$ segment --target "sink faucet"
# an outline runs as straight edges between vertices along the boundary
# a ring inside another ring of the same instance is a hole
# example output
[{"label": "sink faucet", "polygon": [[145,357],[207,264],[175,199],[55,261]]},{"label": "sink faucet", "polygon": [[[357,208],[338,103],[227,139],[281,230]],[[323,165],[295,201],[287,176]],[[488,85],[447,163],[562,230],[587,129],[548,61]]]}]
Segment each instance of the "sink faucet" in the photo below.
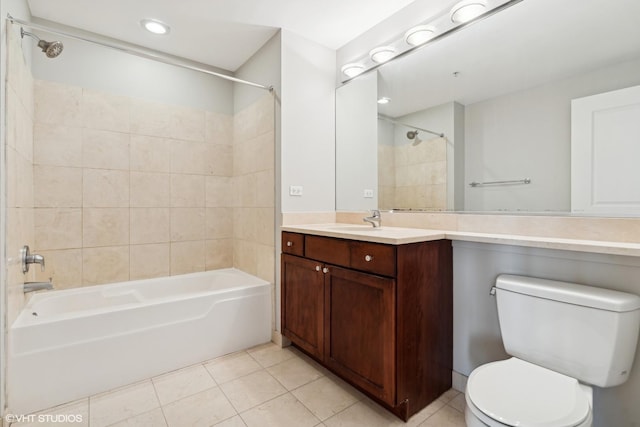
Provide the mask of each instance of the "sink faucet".
[{"label": "sink faucet", "polygon": [[53,289],[52,278],[49,278],[49,282],[25,282],[23,286],[23,292],[25,293],[37,291],[42,290],[49,290]]},{"label": "sink faucet", "polygon": [[363,218],[363,221],[372,224],[373,227],[376,228],[381,226],[381,216],[380,211],[376,209],[371,211],[372,212],[372,216],[366,217]]}]

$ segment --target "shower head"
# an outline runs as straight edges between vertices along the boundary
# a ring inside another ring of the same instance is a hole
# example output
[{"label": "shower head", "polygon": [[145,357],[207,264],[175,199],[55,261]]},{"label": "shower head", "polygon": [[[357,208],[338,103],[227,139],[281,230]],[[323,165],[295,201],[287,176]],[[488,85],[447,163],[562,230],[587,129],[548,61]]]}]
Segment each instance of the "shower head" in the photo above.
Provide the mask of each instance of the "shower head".
[{"label": "shower head", "polygon": [[412,146],[415,146],[421,143],[422,141],[418,136],[419,131],[417,129],[413,129],[415,130],[408,131],[406,135],[408,139],[413,140]]},{"label": "shower head", "polygon": [[48,42],[39,38],[35,34],[24,31],[21,27],[21,36],[23,39],[25,35],[33,38],[38,41],[37,46],[45,53],[48,58],[55,58],[59,56],[62,52],[64,47],[62,43],[58,41]]},{"label": "shower head", "polygon": [[408,131],[406,135],[408,139],[414,139],[416,138],[418,134],[418,130],[411,130],[413,131]]}]

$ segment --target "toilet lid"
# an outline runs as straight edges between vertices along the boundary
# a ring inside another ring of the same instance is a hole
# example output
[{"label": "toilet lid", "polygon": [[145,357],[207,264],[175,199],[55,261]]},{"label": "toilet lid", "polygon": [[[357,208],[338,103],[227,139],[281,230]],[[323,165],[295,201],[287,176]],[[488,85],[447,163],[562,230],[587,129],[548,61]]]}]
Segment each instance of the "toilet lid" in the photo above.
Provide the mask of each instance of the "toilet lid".
[{"label": "toilet lid", "polygon": [[586,394],[581,390],[577,380],[564,375],[515,358],[483,365],[472,372],[467,382],[467,394],[474,405],[486,415],[504,424],[511,426],[536,427],[564,427],[577,425],[586,419],[591,409]]}]

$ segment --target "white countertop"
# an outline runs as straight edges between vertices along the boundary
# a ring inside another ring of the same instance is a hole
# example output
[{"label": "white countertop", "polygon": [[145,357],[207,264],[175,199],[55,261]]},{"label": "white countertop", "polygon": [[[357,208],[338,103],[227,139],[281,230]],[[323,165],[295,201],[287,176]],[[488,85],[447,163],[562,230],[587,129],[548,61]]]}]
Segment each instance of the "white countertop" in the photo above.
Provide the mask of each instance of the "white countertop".
[{"label": "white countertop", "polygon": [[615,242],[530,236],[438,230],[392,227],[383,226],[377,229],[367,225],[341,224],[306,224],[300,225],[282,226],[282,231],[286,231],[330,237],[397,245],[411,243],[444,239],[541,248],[631,256],[640,256],[640,244],[634,243]]}]

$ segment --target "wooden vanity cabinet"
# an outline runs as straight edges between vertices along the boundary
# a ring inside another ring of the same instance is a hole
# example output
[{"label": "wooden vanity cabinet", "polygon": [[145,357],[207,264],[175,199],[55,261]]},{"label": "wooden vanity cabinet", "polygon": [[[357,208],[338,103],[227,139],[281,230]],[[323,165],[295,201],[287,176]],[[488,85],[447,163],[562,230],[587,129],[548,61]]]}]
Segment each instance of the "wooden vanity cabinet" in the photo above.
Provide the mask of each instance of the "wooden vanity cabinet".
[{"label": "wooden vanity cabinet", "polygon": [[451,387],[452,357],[452,256],[450,241],[444,240],[397,245],[390,245],[286,232],[282,234],[282,331],[294,344],[404,420],[419,411]]}]

